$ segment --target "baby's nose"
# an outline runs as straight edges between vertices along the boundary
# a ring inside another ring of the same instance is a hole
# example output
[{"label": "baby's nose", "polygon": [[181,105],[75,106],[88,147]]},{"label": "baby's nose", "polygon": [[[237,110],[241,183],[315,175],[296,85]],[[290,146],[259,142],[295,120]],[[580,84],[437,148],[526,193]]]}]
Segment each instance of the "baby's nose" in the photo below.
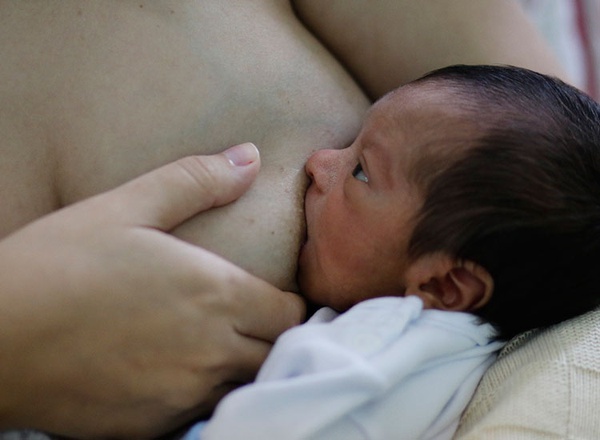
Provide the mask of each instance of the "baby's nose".
[{"label": "baby's nose", "polygon": [[338,154],[339,156],[339,150],[334,150],[327,149],[317,151],[310,156],[305,166],[305,171],[315,186],[322,191],[326,191],[332,184],[334,182],[337,175],[337,169],[339,165]]}]

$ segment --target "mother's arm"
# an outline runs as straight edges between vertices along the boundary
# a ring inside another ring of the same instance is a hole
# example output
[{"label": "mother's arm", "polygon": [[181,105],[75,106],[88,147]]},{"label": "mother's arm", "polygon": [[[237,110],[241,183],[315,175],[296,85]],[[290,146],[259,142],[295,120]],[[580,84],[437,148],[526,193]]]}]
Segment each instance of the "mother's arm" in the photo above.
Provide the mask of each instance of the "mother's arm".
[{"label": "mother's arm", "polygon": [[401,0],[380,0],[375,2],[367,0],[332,0],[325,2],[317,0],[293,0],[297,14],[319,39],[342,61],[371,97],[375,99],[394,88],[418,77],[431,70],[451,64],[512,64],[563,77],[563,70],[543,39],[517,2],[505,0],[500,1],[488,0],[427,0],[423,1]]}]

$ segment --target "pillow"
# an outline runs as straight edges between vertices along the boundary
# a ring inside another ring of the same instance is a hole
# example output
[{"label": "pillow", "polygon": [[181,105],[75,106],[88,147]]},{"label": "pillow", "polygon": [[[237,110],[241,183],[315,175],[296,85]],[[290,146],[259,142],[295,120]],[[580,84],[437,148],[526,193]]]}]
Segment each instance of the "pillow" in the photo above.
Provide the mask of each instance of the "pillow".
[{"label": "pillow", "polygon": [[495,439],[525,440],[558,439],[597,440],[600,436],[600,339],[600,309],[544,330],[528,332],[510,341],[500,354],[498,359],[485,374],[463,415],[454,440]]}]

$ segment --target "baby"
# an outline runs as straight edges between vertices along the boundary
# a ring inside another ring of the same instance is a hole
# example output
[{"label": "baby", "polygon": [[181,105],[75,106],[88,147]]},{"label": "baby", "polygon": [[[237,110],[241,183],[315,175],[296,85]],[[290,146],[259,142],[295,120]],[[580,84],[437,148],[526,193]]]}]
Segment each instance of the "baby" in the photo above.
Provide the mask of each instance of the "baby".
[{"label": "baby", "polygon": [[305,196],[307,239],[300,253],[298,279],[303,294],[314,303],[330,307],[319,310],[307,324],[288,331],[278,341],[255,382],[225,397],[206,426],[195,427],[186,438],[371,439],[451,438],[476,385],[504,340],[526,330],[551,325],[595,308],[600,302],[594,275],[600,256],[600,106],[581,92],[556,79],[520,68],[493,66],[453,66],[433,72],[389,94],[373,105],[355,142],[344,150],[319,150],[309,160],[305,169],[312,181]]},{"label": "baby", "polygon": [[304,296],[342,311],[364,299],[388,295],[421,297],[426,308],[471,311],[495,325],[504,339],[529,329],[554,324],[592,309],[600,303],[595,274],[600,255],[600,105],[585,95],[560,81],[524,69],[486,66],[456,66],[438,70],[388,95],[373,106],[356,141],[346,150],[316,152],[305,167],[313,181],[306,195],[308,238],[300,258],[299,279]]}]

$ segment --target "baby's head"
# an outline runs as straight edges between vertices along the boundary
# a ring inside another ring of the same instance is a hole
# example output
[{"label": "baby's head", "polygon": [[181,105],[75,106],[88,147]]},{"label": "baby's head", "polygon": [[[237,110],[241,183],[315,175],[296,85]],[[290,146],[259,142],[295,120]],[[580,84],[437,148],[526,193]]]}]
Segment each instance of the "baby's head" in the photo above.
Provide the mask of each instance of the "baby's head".
[{"label": "baby's head", "polygon": [[370,297],[416,295],[422,298],[426,307],[450,310],[471,311],[496,324],[505,338],[530,328],[552,324],[584,312],[600,303],[600,293],[593,276],[600,257],[600,106],[579,91],[555,79],[519,68],[484,66],[454,66],[434,72],[387,95],[372,107],[355,142],[344,150],[320,150],[310,158],[305,168],[312,180],[306,196],[307,239],[299,259],[299,282],[304,294],[312,301],[342,310]]}]

